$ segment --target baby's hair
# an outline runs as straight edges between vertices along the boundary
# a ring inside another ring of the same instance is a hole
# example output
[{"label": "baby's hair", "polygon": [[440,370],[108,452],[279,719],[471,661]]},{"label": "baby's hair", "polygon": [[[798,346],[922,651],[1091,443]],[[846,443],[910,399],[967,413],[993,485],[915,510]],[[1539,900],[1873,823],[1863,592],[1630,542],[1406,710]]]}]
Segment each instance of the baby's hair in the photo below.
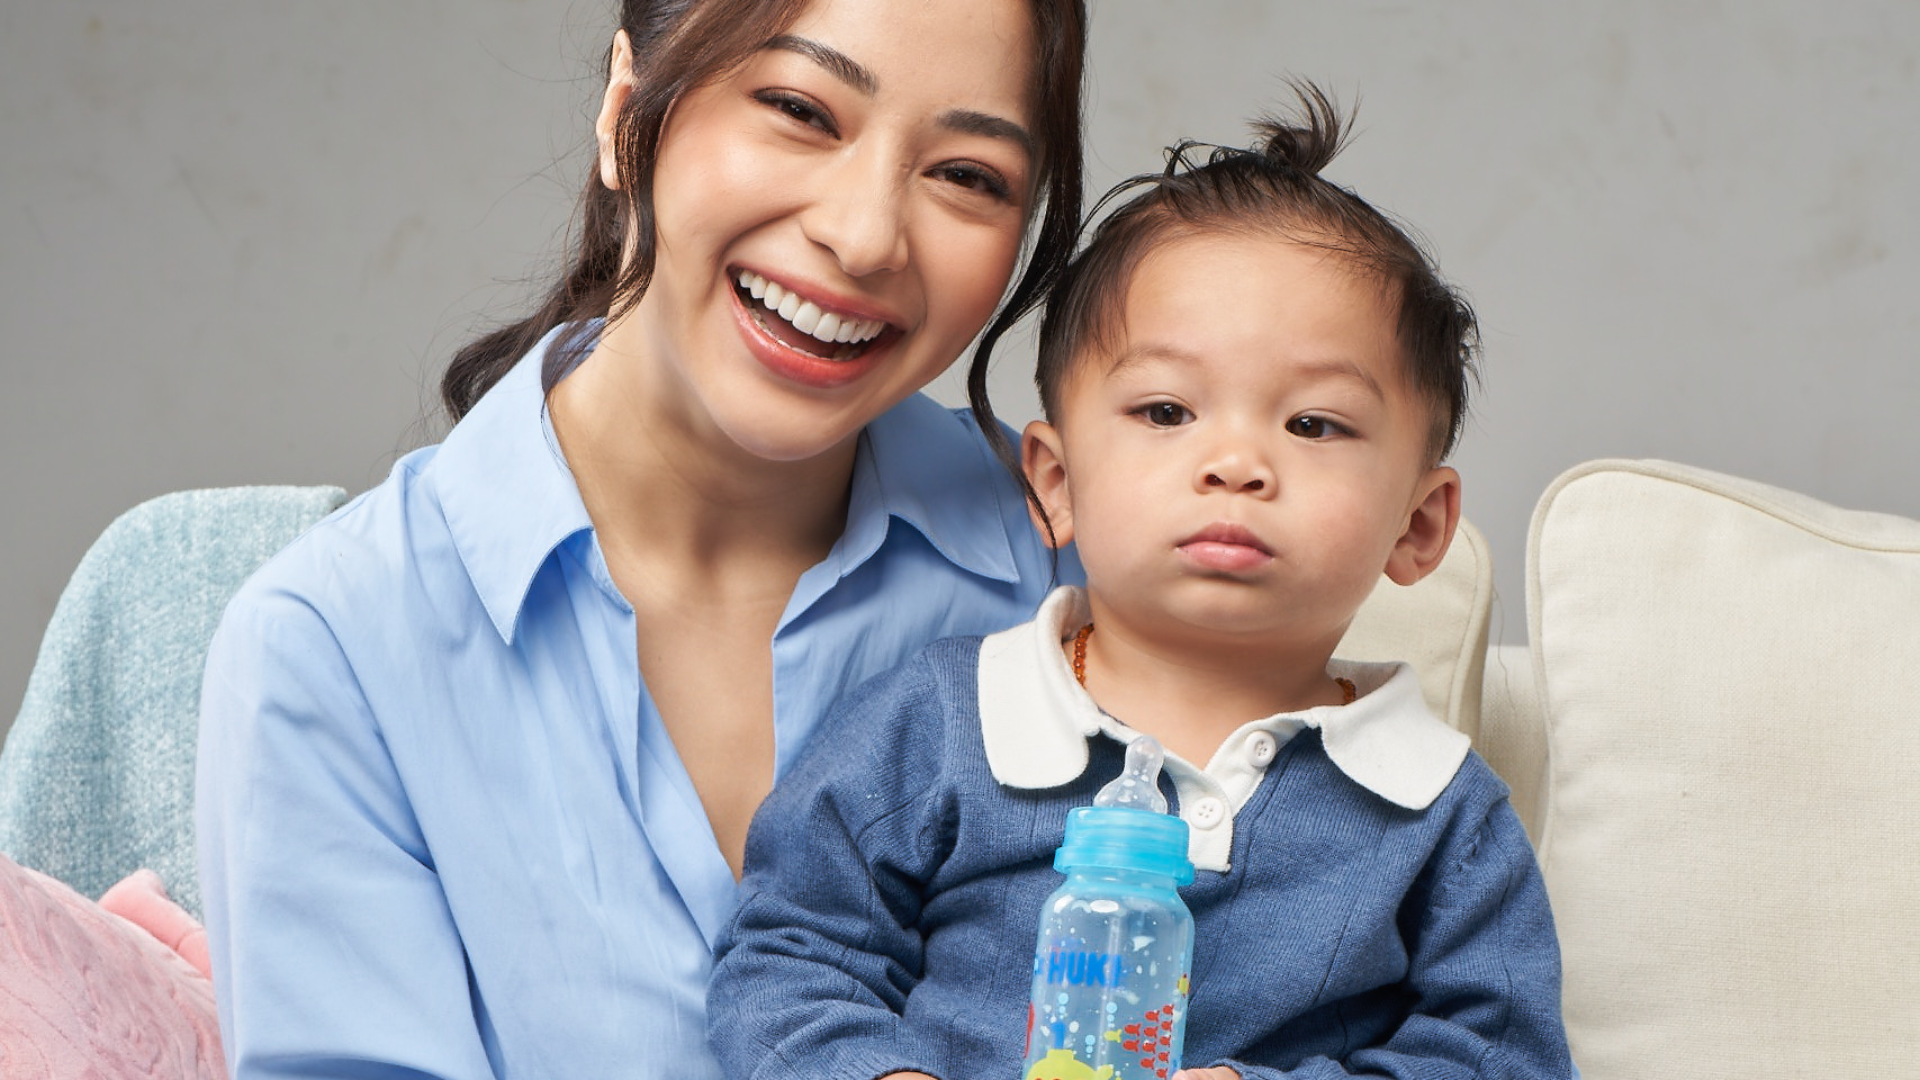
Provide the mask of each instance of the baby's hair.
[{"label": "baby's hair", "polygon": [[1134,271],[1151,249],[1174,238],[1206,232],[1241,233],[1250,226],[1273,231],[1290,242],[1321,248],[1346,258],[1393,290],[1398,309],[1397,330],[1411,386],[1434,406],[1429,458],[1437,464],[1453,449],[1466,414],[1468,391],[1479,343],[1476,319],[1463,297],[1440,278],[1432,259],[1406,231],[1355,193],[1319,175],[1347,143],[1351,125],[1321,88],[1305,81],[1293,83],[1301,108],[1296,123],[1268,116],[1255,123],[1257,140],[1250,150],[1184,141],[1169,150],[1165,170],[1128,179],[1102,197],[1094,213],[1124,194],[1144,188],[1102,221],[1048,301],[1041,330],[1036,378],[1048,417],[1055,418],[1065,377],[1090,347],[1109,348]]},{"label": "baby's hair", "polygon": [[[1350,125],[1323,90],[1308,81],[1292,83],[1300,104],[1300,117],[1292,123],[1269,116],[1256,122],[1256,143],[1247,150],[1186,141],[1168,149],[1165,170],[1124,180],[1096,202],[1090,221],[1121,196],[1134,193],[1098,224],[1049,297],[1040,329],[1036,378],[1047,419],[1059,421],[1062,387],[1075,367],[1094,352],[1111,352],[1134,271],[1152,249],[1173,239],[1209,233],[1240,236],[1263,229],[1288,242],[1322,248],[1379,279],[1398,304],[1396,336],[1404,352],[1408,382],[1433,408],[1427,458],[1436,465],[1454,448],[1463,424],[1479,346],[1477,320],[1465,299],[1439,277],[1433,261],[1407,232],[1355,193],[1319,175],[1346,144]],[[1029,498],[1039,502],[1022,476]]]}]

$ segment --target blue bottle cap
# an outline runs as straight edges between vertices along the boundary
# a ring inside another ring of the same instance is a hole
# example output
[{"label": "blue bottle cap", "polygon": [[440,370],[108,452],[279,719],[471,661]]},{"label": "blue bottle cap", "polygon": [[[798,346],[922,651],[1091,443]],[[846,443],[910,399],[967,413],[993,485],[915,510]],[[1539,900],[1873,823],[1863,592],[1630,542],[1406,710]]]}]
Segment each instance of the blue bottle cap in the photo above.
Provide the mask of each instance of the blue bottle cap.
[{"label": "blue bottle cap", "polygon": [[1099,868],[1141,872],[1170,877],[1176,885],[1186,885],[1194,880],[1194,869],[1188,858],[1188,826],[1182,819],[1164,814],[1130,807],[1080,807],[1069,812],[1063,845],[1057,851],[1053,866],[1064,873],[1076,868]]}]

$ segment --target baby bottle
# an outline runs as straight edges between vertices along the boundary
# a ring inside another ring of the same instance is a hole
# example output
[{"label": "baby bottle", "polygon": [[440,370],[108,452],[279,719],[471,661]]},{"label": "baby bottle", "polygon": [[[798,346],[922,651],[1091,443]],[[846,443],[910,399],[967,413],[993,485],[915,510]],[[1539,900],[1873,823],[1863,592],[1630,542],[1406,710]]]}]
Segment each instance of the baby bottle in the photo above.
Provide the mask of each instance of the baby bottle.
[{"label": "baby bottle", "polygon": [[1180,1067],[1192,946],[1192,916],[1175,889],[1194,880],[1185,822],[1166,813],[1167,804],[1156,786],[1163,755],[1155,739],[1140,735],[1127,748],[1125,773],[1101,789],[1093,806],[1071,810],[1054,866],[1068,877],[1042,908],[1033,972],[1023,1080],[1166,1080]]}]

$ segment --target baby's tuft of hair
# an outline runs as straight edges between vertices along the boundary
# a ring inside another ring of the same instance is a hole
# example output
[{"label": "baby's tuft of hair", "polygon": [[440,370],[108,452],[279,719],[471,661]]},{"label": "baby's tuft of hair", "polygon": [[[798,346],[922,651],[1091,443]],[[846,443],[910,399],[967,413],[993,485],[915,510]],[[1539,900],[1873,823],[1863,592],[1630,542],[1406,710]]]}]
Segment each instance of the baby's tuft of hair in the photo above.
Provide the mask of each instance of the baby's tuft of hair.
[{"label": "baby's tuft of hair", "polygon": [[[1299,120],[1291,122],[1272,114],[1264,115],[1252,124],[1256,136],[1252,150],[1273,167],[1288,168],[1317,177],[1346,146],[1350,136],[1349,126],[1328,96],[1317,86],[1309,82],[1294,82],[1293,87],[1301,105]],[[1239,153],[1223,148],[1216,150],[1216,155]]]}]

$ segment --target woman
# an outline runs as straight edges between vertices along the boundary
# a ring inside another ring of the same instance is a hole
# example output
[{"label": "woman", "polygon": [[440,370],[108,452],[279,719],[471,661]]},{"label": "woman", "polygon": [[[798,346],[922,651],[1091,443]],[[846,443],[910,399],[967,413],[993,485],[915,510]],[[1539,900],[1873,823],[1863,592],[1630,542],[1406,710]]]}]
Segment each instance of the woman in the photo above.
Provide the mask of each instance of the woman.
[{"label": "woman", "polygon": [[937,636],[989,631],[1026,617],[1050,582],[1049,558],[976,425],[912,395],[955,359],[1003,300],[1029,224],[1044,205],[1031,260],[977,353],[969,387],[980,408],[990,343],[1040,296],[1069,253],[1079,210],[1078,106],[1084,17],[1079,0],[636,1],[625,4],[612,48],[577,261],[538,315],[479,341],[457,357],[442,387],[458,425],[264,568],[231,605],[212,649],[204,690],[198,820],[208,921],[227,1057],[238,1076],[718,1076],[703,1039],[708,948],[729,910],[749,816],[833,696]]}]

